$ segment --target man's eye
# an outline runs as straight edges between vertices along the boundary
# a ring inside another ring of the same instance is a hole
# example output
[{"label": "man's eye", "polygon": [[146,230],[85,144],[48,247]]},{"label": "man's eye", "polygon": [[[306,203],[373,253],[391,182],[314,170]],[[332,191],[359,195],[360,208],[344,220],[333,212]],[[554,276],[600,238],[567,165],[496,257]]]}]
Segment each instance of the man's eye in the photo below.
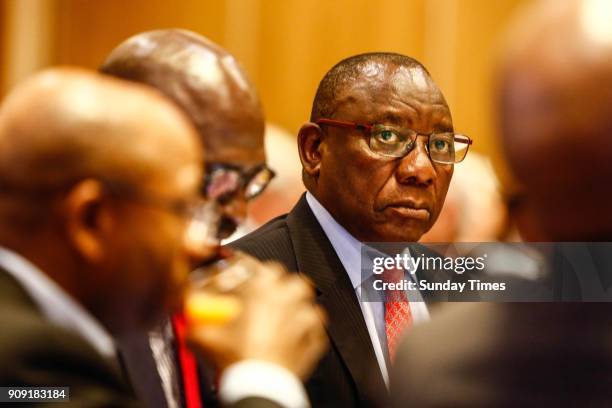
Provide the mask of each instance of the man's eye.
[{"label": "man's eye", "polygon": [[390,130],[383,130],[378,133],[377,138],[382,142],[386,143],[391,144],[399,142],[400,139],[396,133]]},{"label": "man's eye", "polygon": [[436,151],[443,152],[448,151],[449,147],[449,145],[448,141],[440,139],[438,139],[434,141],[433,146]]}]

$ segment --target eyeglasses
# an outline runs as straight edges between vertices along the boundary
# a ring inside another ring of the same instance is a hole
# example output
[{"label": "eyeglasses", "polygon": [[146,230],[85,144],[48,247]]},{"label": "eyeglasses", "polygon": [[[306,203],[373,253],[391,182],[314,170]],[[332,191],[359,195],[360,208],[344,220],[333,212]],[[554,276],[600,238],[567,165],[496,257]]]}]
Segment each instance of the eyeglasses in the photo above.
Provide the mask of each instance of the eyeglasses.
[{"label": "eyeglasses", "polygon": [[[416,139],[419,133],[410,129],[401,129],[391,126],[379,124],[365,124],[329,119],[318,119],[315,124],[359,130],[365,133],[369,140],[369,147],[371,151],[383,156],[398,158],[403,157],[411,151],[416,143]],[[430,159],[434,162],[442,164],[451,164],[460,162],[466,157],[469,147],[474,142],[467,136],[450,132],[442,132],[423,135],[428,137],[426,148]]]},{"label": "eyeglasses", "polygon": [[218,163],[220,164],[210,164],[206,166],[206,174],[202,191],[205,197],[211,200],[214,200],[221,204],[227,203],[241,191],[244,191],[244,197],[248,200],[255,198],[263,192],[275,175],[275,172],[263,163],[245,171],[238,166]]}]

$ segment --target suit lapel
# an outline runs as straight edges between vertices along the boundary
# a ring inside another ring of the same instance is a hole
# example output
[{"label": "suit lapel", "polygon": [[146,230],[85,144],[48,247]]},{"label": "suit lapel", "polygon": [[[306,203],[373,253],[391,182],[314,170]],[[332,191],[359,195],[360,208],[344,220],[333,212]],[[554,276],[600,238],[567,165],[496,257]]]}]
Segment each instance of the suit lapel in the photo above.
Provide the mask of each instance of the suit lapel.
[{"label": "suit lapel", "polygon": [[304,195],[286,219],[297,262],[298,271],[309,277],[314,283],[318,292],[318,301],[327,311],[329,320],[328,331],[333,345],[337,350],[352,376],[362,399],[372,400],[386,393],[386,388],[380,370],[372,368],[378,368],[378,364],[365,321],[352,284],[337,255],[307,203]]}]

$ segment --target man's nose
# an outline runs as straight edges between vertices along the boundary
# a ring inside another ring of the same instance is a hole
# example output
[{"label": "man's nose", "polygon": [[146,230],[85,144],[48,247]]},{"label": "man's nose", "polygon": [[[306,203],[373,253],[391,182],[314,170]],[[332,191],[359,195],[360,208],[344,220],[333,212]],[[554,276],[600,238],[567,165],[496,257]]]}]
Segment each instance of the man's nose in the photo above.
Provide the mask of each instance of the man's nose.
[{"label": "man's nose", "polygon": [[424,143],[417,140],[415,146],[406,156],[402,158],[397,168],[395,173],[397,181],[402,184],[424,187],[432,185],[436,177],[436,172],[433,164],[428,154]]}]

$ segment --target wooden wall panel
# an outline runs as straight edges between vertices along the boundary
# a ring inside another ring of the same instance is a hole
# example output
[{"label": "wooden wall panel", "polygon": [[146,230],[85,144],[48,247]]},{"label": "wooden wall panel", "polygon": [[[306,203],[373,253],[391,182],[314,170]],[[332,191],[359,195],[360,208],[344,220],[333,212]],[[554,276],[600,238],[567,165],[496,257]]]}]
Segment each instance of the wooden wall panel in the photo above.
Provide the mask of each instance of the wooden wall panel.
[{"label": "wooden wall panel", "polygon": [[4,82],[5,72],[5,56],[7,43],[6,34],[6,13],[5,9],[6,5],[6,0],[0,0],[0,101],[5,93],[5,86]]},{"label": "wooden wall panel", "polygon": [[309,118],[311,104],[319,81],[328,69],[345,57],[358,53],[381,50],[402,52],[418,58],[422,58],[422,1],[407,2],[398,0],[388,0],[373,2],[367,0],[309,1],[298,1],[273,0],[263,2],[261,33],[261,54],[258,81],[269,116],[273,120],[294,132]]},{"label": "wooden wall panel", "polygon": [[477,139],[475,150],[488,155],[492,158],[502,179],[507,178],[507,169],[504,167],[497,141],[498,137],[494,116],[493,73],[499,37],[505,27],[505,23],[520,4],[525,2],[521,0],[498,0],[494,2],[482,2],[478,0],[460,0],[462,6],[459,10],[456,49],[456,69],[455,74],[458,79],[456,83],[456,103],[454,107],[454,112],[458,128],[463,130]]},{"label": "wooden wall panel", "polygon": [[[397,51],[417,58],[427,66],[449,100],[457,128],[471,135],[476,141],[474,149],[500,160],[495,147],[491,97],[493,53],[496,39],[516,6],[528,0],[402,0],[241,0],[185,0],[172,2],[165,0],[46,0],[53,15],[52,33],[45,42],[52,51],[51,62],[96,68],[114,46],[129,36],[142,31],[159,28],[180,27],[196,31],[225,47],[241,61],[260,91],[268,119],[286,128],[295,134],[300,125],[308,118],[316,86],[326,71],[342,58],[358,53],[378,50]],[[11,64],[4,56],[4,64]]]},{"label": "wooden wall panel", "polygon": [[100,1],[78,0],[56,0],[57,29],[56,36],[56,62],[67,64],[76,64],[94,68],[102,62],[110,50],[123,40],[132,35],[143,31],[162,28],[180,27],[202,33],[214,41],[219,42],[223,40],[224,20],[224,2],[189,0],[176,1],[158,0],[108,0]]}]

